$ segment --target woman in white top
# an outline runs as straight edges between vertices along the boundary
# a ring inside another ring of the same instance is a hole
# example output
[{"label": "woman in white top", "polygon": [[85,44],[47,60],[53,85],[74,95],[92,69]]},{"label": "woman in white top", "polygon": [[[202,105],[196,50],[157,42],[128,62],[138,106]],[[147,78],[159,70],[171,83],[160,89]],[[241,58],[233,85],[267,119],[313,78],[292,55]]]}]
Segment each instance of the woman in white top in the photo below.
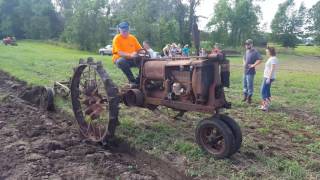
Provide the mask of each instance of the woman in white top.
[{"label": "woman in white top", "polygon": [[276,70],[278,66],[278,60],[276,56],[276,52],[274,47],[267,47],[266,52],[267,56],[269,57],[265,65],[263,80],[261,88],[262,104],[260,108],[262,110],[267,111],[270,105],[271,101],[271,90],[270,92],[272,82],[276,79]]}]

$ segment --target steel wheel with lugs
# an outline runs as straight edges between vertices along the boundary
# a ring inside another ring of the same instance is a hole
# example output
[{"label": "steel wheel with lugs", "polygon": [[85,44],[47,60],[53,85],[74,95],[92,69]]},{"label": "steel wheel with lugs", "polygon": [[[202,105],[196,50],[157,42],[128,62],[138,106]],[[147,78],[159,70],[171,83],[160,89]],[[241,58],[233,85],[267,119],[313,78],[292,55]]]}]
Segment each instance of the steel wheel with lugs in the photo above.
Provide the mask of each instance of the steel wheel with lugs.
[{"label": "steel wheel with lugs", "polygon": [[79,65],[74,71],[71,83],[71,97],[73,110],[75,117],[80,129],[80,133],[85,137],[95,142],[104,142],[114,136],[116,128],[118,124],[119,99],[118,94],[118,90],[104,69],[101,62],[94,62],[92,58],[88,58],[86,62],[84,60],[80,60]]}]

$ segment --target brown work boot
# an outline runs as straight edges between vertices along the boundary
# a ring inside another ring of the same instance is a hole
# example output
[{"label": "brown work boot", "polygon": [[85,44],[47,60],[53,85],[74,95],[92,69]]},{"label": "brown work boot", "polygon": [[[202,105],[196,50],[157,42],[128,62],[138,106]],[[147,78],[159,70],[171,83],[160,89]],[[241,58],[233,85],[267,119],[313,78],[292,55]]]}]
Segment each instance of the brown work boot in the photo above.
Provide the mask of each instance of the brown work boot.
[{"label": "brown work boot", "polygon": [[248,96],[247,101],[248,104],[251,104],[252,102],[252,96]]},{"label": "brown work boot", "polygon": [[246,96],[244,93],[242,102],[246,102],[247,100],[247,94]]}]

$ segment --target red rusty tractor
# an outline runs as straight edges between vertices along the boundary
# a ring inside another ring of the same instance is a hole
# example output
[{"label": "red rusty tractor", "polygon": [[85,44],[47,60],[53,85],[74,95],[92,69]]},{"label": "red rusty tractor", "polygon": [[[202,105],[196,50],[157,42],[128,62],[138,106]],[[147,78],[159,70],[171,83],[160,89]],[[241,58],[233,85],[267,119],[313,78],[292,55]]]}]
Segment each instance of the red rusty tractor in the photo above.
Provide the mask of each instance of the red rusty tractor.
[{"label": "red rusty tractor", "polygon": [[2,40],[2,41],[4,45],[8,45],[17,46],[16,40],[15,37],[7,37]]},{"label": "red rusty tractor", "polygon": [[198,124],[195,131],[196,141],[203,150],[217,158],[223,158],[231,156],[239,150],[242,142],[242,136],[240,127],[234,120],[226,115],[218,113],[221,108],[230,108],[231,104],[225,100],[224,87],[229,87],[229,61],[221,54],[209,57],[187,57],[161,58],[151,59],[146,50],[143,49],[139,51],[136,61],[139,65],[140,85],[136,88],[123,88],[119,90],[103,67],[101,62],[96,62],[91,58],[86,59],[88,61],[80,60],[79,65],[74,69],[74,73],[71,79],[70,88],[72,104],[75,117],[79,126],[81,134],[92,141],[105,143],[115,135],[116,128],[119,123],[118,117],[119,107],[119,103],[123,102],[126,106],[135,106],[143,108],[155,109],[159,106],[164,106],[179,111],[180,117],[184,112],[191,111],[211,114],[211,117],[201,120]]}]

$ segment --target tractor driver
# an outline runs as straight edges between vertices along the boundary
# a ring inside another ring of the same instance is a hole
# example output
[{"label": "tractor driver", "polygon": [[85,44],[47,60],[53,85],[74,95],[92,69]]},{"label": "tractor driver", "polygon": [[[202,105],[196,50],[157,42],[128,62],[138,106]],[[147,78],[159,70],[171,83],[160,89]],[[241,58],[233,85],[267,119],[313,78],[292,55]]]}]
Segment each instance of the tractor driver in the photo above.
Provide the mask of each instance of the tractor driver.
[{"label": "tractor driver", "polygon": [[129,85],[132,87],[136,87],[139,82],[139,77],[136,79],[133,74],[130,68],[133,67],[138,67],[138,66],[133,60],[137,55],[137,51],[141,49],[142,48],[136,37],[130,34],[129,31],[129,23],[127,22],[121,22],[118,26],[119,34],[118,34],[113,38],[112,49],[112,53],[113,55],[112,60],[117,66],[117,67],[121,69],[126,76],[129,81]]}]

